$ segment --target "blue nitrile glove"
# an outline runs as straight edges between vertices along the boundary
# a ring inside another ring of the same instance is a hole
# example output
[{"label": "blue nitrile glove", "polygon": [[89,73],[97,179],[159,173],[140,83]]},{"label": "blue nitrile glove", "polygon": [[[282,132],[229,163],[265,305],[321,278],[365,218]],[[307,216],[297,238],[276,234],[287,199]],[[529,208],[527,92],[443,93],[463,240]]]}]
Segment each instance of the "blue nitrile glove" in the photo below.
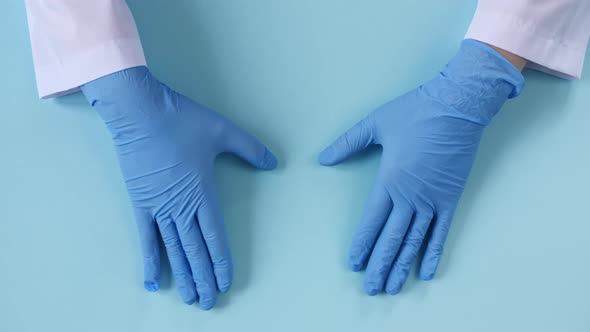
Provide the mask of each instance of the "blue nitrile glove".
[{"label": "blue nitrile glove", "polygon": [[214,306],[218,291],[225,292],[231,286],[233,269],[216,191],[213,166],[215,157],[222,152],[232,152],[259,169],[274,169],[278,163],[273,154],[256,139],[222,116],[178,93],[161,83],[144,67],[136,67],[114,73],[83,85],[81,89],[88,100],[101,116],[112,135],[120,165],[133,206],[139,231],[144,261],[144,287],[150,291],[157,291],[160,281],[160,261],[158,239],[158,229],[166,248],[177,287],[184,302],[188,304],[198,301],[201,308],[207,310]]},{"label": "blue nitrile glove", "polygon": [[524,84],[523,76],[514,66],[489,46],[473,40],[464,40],[459,51],[442,72],[429,82],[382,106],[355,125],[320,154],[319,160],[322,165],[335,165],[373,144],[381,145],[383,150],[378,174],[362,218],[354,236],[349,253],[349,266],[356,272],[366,266],[365,290],[370,296],[384,290],[390,294],[397,294],[407,278],[410,267],[425,239],[427,231],[431,231],[421,263],[419,277],[424,280],[432,279],[442,254],[445,241],[456,206],[462,193],[472,166],[483,131],[507,99],[518,95]]}]

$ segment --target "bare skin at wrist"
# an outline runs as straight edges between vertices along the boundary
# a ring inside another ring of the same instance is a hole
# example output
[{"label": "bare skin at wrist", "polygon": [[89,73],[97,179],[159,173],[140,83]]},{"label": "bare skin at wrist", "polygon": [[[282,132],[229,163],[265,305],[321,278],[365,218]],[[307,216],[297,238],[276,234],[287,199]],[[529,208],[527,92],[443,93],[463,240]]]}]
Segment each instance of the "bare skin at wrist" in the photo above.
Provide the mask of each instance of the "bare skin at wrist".
[{"label": "bare skin at wrist", "polygon": [[521,72],[527,63],[527,60],[517,55],[502,49],[493,45],[487,44],[495,50],[501,55],[505,58],[511,63]]}]

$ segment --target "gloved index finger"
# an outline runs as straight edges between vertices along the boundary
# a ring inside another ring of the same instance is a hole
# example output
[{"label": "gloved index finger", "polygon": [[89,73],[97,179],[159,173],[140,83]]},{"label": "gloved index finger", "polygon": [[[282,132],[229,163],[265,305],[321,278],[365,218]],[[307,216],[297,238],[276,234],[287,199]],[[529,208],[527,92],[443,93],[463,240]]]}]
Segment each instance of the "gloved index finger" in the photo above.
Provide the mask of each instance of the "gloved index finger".
[{"label": "gloved index finger", "polygon": [[205,203],[197,210],[197,221],[206,244],[213,267],[218,289],[222,292],[226,292],[231,286],[233,275],[233,266],[223,222],[223,217],[220,210],[216,192],[212,185],[206,192]]}]

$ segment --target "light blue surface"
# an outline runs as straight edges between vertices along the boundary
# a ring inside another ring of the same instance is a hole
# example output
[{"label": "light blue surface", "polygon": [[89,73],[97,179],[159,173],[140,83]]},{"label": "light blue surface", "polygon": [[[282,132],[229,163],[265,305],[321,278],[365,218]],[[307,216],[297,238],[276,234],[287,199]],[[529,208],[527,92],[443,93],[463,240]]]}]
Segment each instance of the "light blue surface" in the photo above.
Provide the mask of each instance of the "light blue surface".
[{"label": "light blue surface", "polygon": [[583,81],[569,82],[528,71],[522,95],[505,106],[485,134],[471,177],[455,218],[437,276],[430,282],[418,281],[413,273],[400,295],[368,297],[362,291],[363,274],[348,272],[346,265],[347,249],[376,172],[378,157],[375,152],[335,168],[320,167],[315,159],[324,145],[376,107],[432,77],[456,51],[475,7],[475,1],[457,0],[441,2],[351,1],[180,1],[175,5],[153,0],[132,3],[152,72],[169,85],[227,116],[269,145],[281,161],[277,172],[257,172],[234,158],[219,159],[217,174],[220,196],[234,258],[235,278],[231,292],[220,297],[218,307],[208,312],[183,304],[166,273],[162,291],[148,294],[142,287],[143,270],[133,217],[108,131],[80,94],[52,101],[37,101],[23,2],[4,2],[0,16],[1,68],[0,171],[2,218],[0,230],[0,331],[248,331],[252,330],[417,331],[590,331],[590,270],[588,189],[590,185],[590,66],[587,62]]}]

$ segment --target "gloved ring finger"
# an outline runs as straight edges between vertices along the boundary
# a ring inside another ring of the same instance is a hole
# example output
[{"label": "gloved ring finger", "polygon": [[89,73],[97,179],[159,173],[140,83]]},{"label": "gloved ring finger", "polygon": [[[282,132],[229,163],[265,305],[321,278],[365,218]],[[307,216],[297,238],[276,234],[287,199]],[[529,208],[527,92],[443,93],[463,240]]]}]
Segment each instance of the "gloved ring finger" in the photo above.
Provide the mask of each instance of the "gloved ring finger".
[{"label": "gloved ring finger", "polygon": [[161,220],[157,220],[162,238],[164,242],[177,288],[183,301],[187,304],[191,305],[196,301],[197,295],[190,267],[181,244],[175,224],[168,218]]}]

